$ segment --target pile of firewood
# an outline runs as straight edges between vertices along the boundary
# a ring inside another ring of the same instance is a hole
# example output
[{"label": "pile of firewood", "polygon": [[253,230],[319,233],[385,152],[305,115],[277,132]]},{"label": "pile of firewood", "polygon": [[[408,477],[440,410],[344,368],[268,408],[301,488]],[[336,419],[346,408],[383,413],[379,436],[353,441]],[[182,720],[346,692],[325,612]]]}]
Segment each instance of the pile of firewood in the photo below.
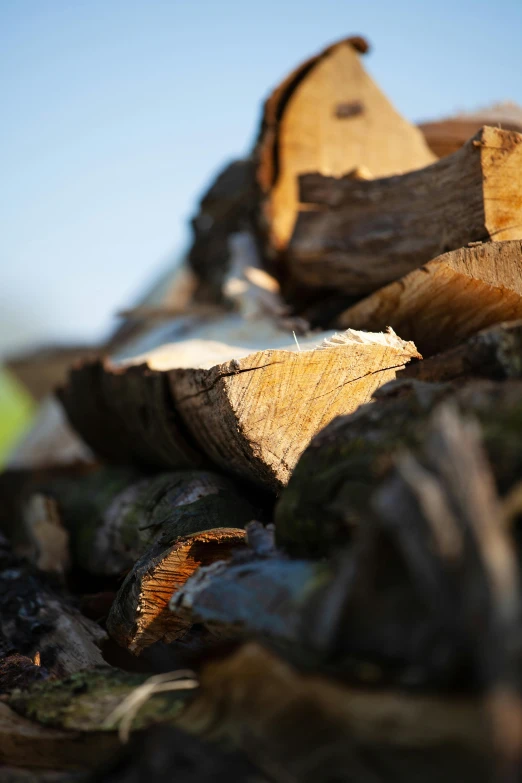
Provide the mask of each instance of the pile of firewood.
[{"label": "pile of firewood", "polygon": [[0,779],[18,781],[190,782],[373,783],[380,781],[518,781],[522,772],[522,533],[522,320],[522,228],[522,113],[502,105],[483,118],[471,116],[414,127],[397,113],[363,68],[364,38],[342,40],[301,65],[269,96],[251,157],[231,163],[209,188],[193,221],[193,242],[185,263],[121,316],[121,325],[103,346],[43,351],[11,361],[10,368],[44,401],[37,421],[0,477]]}]

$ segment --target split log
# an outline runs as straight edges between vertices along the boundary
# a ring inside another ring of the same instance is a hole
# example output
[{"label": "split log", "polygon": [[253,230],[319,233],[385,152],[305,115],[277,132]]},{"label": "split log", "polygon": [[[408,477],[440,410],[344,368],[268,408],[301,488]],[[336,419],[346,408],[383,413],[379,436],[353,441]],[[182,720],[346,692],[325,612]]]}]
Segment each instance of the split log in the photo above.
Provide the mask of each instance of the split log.
[{"label": "split log", "polygon": [[343,328],[378,330],[388,324],[405,339],[413,340],[424,356],[429,356],[454,346],[479,330],[504,321],[522,318],[522,241],[486,243],[446,253],[367,297],[344,312],[338,319],[338,325]]},{"label": "split log", "polygon": [[301,783],[350,779],[374,781],[394,779],[406,781],[430,780],[434,783],[447,775],[471,782],[490,780],[491,765],[488,726],[477,699],[466,697],[407,695],[402,692],[371,690],[344,687],[323,678],[303,675],[259,646],[250,643],[224,661],[208,664],[201,674],[201,691],[182,713],[178,722],[182,728],[214,741],[229,742],[245,751],[255,764],[279,781],[295,780]]},{"label": "split log", "polygon": [[368,399],[374,389],[395,376],[397,370],[418,354],[413,343],[405,343],[392,333],[384,336],[351,332],[328,339],[316,350],[290,351],[264,351],[218,365],[209,370],[173,370],[169,374],[172,392],[178,410],[200,446],[217,465],[276,491],[287,483],[296,462],[312,436],[340,412],[349,412]]},{"label": "split log", "polygon": [[[104,663],[99,647],[106,636],[99,626],[81,615],[57,590],[53,590],[27,563],[13,555],[6,541],[2,537],[0,546],[0,660],[10,657],[11,667],[0,667],[2,678],[0,690],[7,690],[16,679],[17,671],[30,681],[38,677],[28,662],[28,658],[35,666],[42,667],[42,676],[62,676]],[[18,660],[13,660],[12,655],[19,655]]]},{"label": "split log", "polygon": [[[364,690],[333,688],[355,725],[349,727],[335,709],[335,732],[343,732],[355,747],[376,742],[376,754],[387,744],[425,751],[434,746],[451,744],[463,745],[470,754],[493,760],[500,778],[511,779],[522,757],[522,704],[519,682],[521,604],[517,552],[494,488],[492,473],[480,444],[477,424],[461,418],[454,407],[445,404],[434,412],[422,449],[402,457],[392,478],[374,496],[374,516],[359,533],[358,540],[332,580],[317,579],[308,584],[308,606],[302,610],[302,639],[343,663],[357,658],[374,685],[370,700]],[[281,699],[280,707],[291,704],[297,711],[299,698],[304,697],[314,718],[319,720],[334,707],[323,699],[331,687],[324,681],[300,676],[299,686],[286,690],[261,684],[258,678],[269,672],[255,648],[248,647],[235,657],[203,671],[201,696],[180,716],[184,725],[194,711],[197,728],[207,725],[211,736],[233,734],[240,744],[255,720],[258,750],[267,730],[262,728],[265,714],[271,726],[294,725],[289,716],[277,719],[276,692]],[[186,608],[225,617],[229,627],[234,619],[250,617],[254,633],[267,621],[258,622],[273,596],[257,588],[252,573],[261,566],[259,561],[238,577],[238,565],[229,566],[228,594],[222,590],[212,608],[211,592],[214,579],[218,588],[226,571],[222,566],[207,570],[206,584],[201,574],[194,576],[195,591],[186,586],[182,593],[191,595]],[[396,668],[403,690],[402,703],[389,691],[376,690],[384,671]],[[435,685],[454,695],[441,699],[424,699],[417,690]],[[270,699],[246,697],[249,670],[256,679],[256,693],[270,692]],[[273,660],[269,668],[271,677],[275,668],[288,684],[296,676]],[[277,615],[288,613],[288,589],[279,602],[271,601]],[[240,682],[241,699],[234,696],[234,678],[238,677],[238,658],[245,667]],[[402,717],[414,718],[417,699],[422,705],[424,719],[402,723]],[[375,707],[391,710],[383,732],[383,712],[373,713]],[[281,747],[291,748],[291,736],[281,738]],[[219,704],[219,722],[209,707]],[[236,711],[243,704],[250,717]],[[210,670],[219,681],[210,685]],[[414,697],[406,692],[413,687],[417,692]],[[226,683],[218,676],[227,671]],[[297,636],[291,641],[300,649]]]},{"label": "split log", "polygon": [[468,139],[480,130],[485,125],[498,127],[504,130],[522,133],[522,108],[510,102],[505,102],[471,113],[465,113],[442,120],[424,122],[418,125],[423,134],[430,149],[439,158],[454,153],[463,146]]},{"label": "split log", "polygon": [[493,379],[514,378],[522,378],[522,320],[503,323],[477,333],[464,342],[449,350],[418,362],[413,362],[398,374],[398,378],[414,378],[421,381],[438,382],[476,378],[480,377]]},{"label": "split log", "polygon": [[300,181],[300,200],[309,206],[300,212],[288,250],[289,275],[299,284],[312,288],[341,290],[350,295],[364,295],[401,277],[444,252],[456,249],[473,241],[522,239],[520,208],[522,201],[522,134],[485,127],[458,152],[428,167],[399,176],[370,181],[359,181],[350,176],[337,179],[316,174],[305,174]]},{"label": "split log", "polygon": [[353,539],[354,532],[371,514],[370,502],[373,490],[392,470],[395,456],[402,448],[419,444],[425,434],[431,412],[438,402],[451,397],[461,410],[473,413],[482,422],[485,445],[500,492],[503,496],[518,482],[522,468],[522,457],[520,423],[522,419],[521,401],[522,385],[516,381],[493,382],[485,381],[467,384],[459,388],[451,384],[435,384],[405,379],[385,387],[373,403],[361,407],[352,415],[339,417],[315,437],[300,459],[276,507],[275,515],[277,543],[288,553],[314,557],[330,552]]},{"label": "split log", "polygon": [[[61,398],[71,420],[90,445],[100,453],[121,461],[160,462],[165,466],[181,460],[181,446],[192,436],[191,454],[202,453],[221,468],[276,491],[287,482],[295,463],[313,435],[337,414],[349,412],[368,399],[376,388],[389,380],[414,357],[419,356],[413,344],[404,342],[392,333],[372,335],[350,332],[327,340],[316,350],[269,350],[252,353],[220,344],[189,342],[164,347],[149,355],[148,364],[123,368],[106,363],[86,366],[72,372],[69,385],[62,391]],[[153,377],[158,388],[169,384],[168,394],[147,406],[145,393]],[[180,445],[180,433],[186,435]],[[318,338],[307,342],[316,345]]]},{"label": "split log", "polygon": [[153,467],[174,468],[188,468],[200,466],[203,457],[185,435],[185,429],[174,407],[166,376],[146,365],[124,367],[120,369],[111,365],[111,371],[106,371],[107,364],[99,360],[72,368],[67,385],[59,390],[58,395],[72,425],[96,454],[112,462],[128,463],[133,461]]},{"label": "split log", "polygon": [[[219,527],[240,527],[261,513],[259,509],[245,500],[228,479],[206,472],[198,471],[163,473],[147,478],[130,468],[105,467],[81,476],[52,476],[47,480],[33,484],[32,495],[26,495],[23,521],[27,524],[27,505],[35,494],[55,501],[63,525],[71,537],[71,548],[75,563],[90,574],[101,576],[118,576],[132,568],[136,562],[160,536],[173,543],[177,538]],[[38,547],[41,556],[46,542],[41,540]]]},{"label": "split log", "polygon": [[220,520],[222,527],[197,532],[200,523],[198,517],[194,515],[191,535],[182,536],[164,533],[138,561],[127,576],[115,599],[107,620],[107,629],[112,639],[138,656],[148,647],[158,642],[170,643],[186,636],[193,622],[176,616],[169,611],[168,605],[171,597],[197,569],[215,562],[228,560],[234,551],[245,547],[245,533],[243,529],[224,526],[229,520],[222,516]]},{"label": "split log", "polygon": [[368,50],[368,43],[361,37],[352,37],[340,41],[303,63],[282,82],[265,103],[261,130],[254,155],[257,179],[262,194],[261,219],[267,234],[269,253],[278,253],[285,249],[293,230],[299,207],[297,181],[300,174],[313,171],[339,176],[361,167],[368,169],[372,176],[381,177],[403,172],[427,165],[434,160],[420,132],[399,115],[362,67],[358,56]]}]

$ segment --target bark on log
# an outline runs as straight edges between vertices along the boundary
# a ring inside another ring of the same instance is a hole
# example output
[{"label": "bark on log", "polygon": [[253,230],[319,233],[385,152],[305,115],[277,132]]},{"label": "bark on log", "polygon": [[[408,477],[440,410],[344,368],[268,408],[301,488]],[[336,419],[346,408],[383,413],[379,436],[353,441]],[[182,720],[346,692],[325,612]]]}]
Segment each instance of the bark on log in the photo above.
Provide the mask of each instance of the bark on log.
[{"label": "bark on log", "polygon": [[389,324],[404,339],[413,340],[423,356],[430,356],[454,346],[479,330],[498,323],[522,317],[522,241],[486,243],[446,253],[367,297],[344,312],[338,319],[338,325],[343,328],[378,330]]},{"label": "bark on log", "polygon": [[302,176],[300,186],[300,200],[308,205],[308,210],[300,212],[288,251],[289,274],[296,283],[313,288],[341,290],[350,295],[364,295],[401,277],[444,252],[456,249],[473,241],[522,239],[520,208],[522,197],[522,134],[485,127],[458,152],[428,167],[399,176],[365,182],[349,176],[339,179],[313,174]]},{"label": "bark on log", "polygon": [[399,115],[362,67],[358,55],[368,50],[367,42],[358,36],[337,42],[301,65],[282,82],[265,103],[262,125],[254,156],[258,183],[262,193],[261,220],[267,235],[269,252],[273,254],[283,251],[291,236],[299,206],[297,179],[300,174],[313,171],[339,176],[359,167],[366,167],[373,176],[382,177],[427,165],[434,160],[420,132]]},{"label": "bark on log", "polygon": [[[22,522],[27,523],[27,507],[35,493],[55,502],[64,528],[70,533],[73,562],[89,573],[99,576],[117,576],[127,572],[155,541],[162,536],[171,541],[193,533],[224,526],[240,527],[260,514],[260,509],[248,502],[227,479],[212,473],[197,471],[162,473],[152,476],[144,476],[131,468],[103,467],[82,476],[61,476],[55,473],[46,480],[34,478],[30,492],[28,487],[23,489],[21,501],[23,505]],[[26,537],[35,544],[40,558],[45,548],[45,541],[36,542],[34,534]]]},{"label": "bark on log", "polygon": [[166,376],[144,365],[127,367],[119,369],[111,365],[108,372],[106,363],[97,361],[80,365],[71,370],[67,384],[59,390],[58,396],[72,425],[96,454],[112,462],[128,463],[133,461],[150,466],[168,468],[189,468],[199,466],[203,461],[202,456],[185,435],[185,430],[174,408]]},{"label": "bark on log", "polygon": [[430,382],[442,382],[454,380],[467,380],[478,377],[495,379],[518,378],[522,377],[522,320],[502,323],[479,332],[460,344],[449,350],[418,362],[413,362],[398,374],[398,379],[409,378]]},{"label": "bark on log", "polygon": [[299,461],[288,485],[277,504],[275,514],[277,544],[290,553],[316,557],[332,551],[353,538],[354,532],[369,515],[372,491],[391,471],[395,456],[402,448],[418,444],[424,436],[431,412],[437,403],[449,397],[453,398],[460,409],[475,414],[482,422],[485,445],[500,492],[503,496],[518,482],[522,468],[522,450],[520,446],[521,384],[515,380],[498,383],[486,381],[471,383],[460,388],[447,384],[435,384],[404,380],[387,386],[373,403],[363,406],[352,415],[339,417],[315,437]]},{"label": "bark on log", "polygon": [[[226,346],[206,344],[211,353],[197,363],[192,342],[168,346],[149,357],[149,364],[122,369],[109,364],[89,366],[72,372],[70,383],[60,395],[69,416],[79,431],[99,453],[121,461],[162,462],[166,466],[180,460],[179,434],[189,432],[200,451],[221,468],[276,491],[287,482],[294,465],[312,436],[338,413],[351,411],[367,400],[378,386],[395,377],[397,370],[419,355],[412,343],[405,343],[394,334],[372,335],[349,332],[331,339],[315,350],[268,350],[250,354]],[[153,376],[158,387],[169,383],[169,395],[155,400],[155,407],[125,406],[125,400],[144,400],[140,381],[146,390]],[[138,427],[140,410],[142,420],[146,411],[148,422],[158,422],[153,431]],[[116,423],[119,434],[116,451],[114,445]],[[152,370],[154,361],[164,372]],[[80,403],[88,405],[79,414]],[[116,382],[120,393],[115,395]]]}]

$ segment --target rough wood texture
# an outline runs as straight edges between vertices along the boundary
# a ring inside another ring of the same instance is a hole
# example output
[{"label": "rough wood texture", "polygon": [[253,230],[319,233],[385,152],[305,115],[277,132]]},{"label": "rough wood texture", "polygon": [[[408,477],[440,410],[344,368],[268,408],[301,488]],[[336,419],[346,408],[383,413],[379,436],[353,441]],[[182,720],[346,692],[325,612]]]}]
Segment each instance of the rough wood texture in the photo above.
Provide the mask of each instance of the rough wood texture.
[{"label": "rough wood texture", "polygon": [[58,391],[58,396],[72,425],[94,452],[108,461],[124,463],[134,462],[148,466],[171,468],[197,467],[202,461],[202,456],[187,438],[173,405],[166,377],[144,365],[117,368],[100,360],[75,366],[69,373],[68,383]]},{"label": "rough wood texture", "polygon": [[387,176],[427,165],[434,160],[420,132],[399,115],[362,67],[358,55],[367,51],[368,45],[361,37],[351,37],[338,42],[304,63],[284,80],[266,102],[260,135],[255,153],[257,176],[263,199],[261,219],[265,226],[271,251],[280,252],[285,248],[291,236],[298,210],[297,178],[301,174],[312,171],[339,176],[359,167],[367,167],[372,176]]},{"label": "rough wood texture", "polygon": [[[119,645],[128,649],[135,655],[140,655],[145,648],[157,642],[169,643],[183,637],[191,627],[192,622],[179,618],[169,611],[168,606],[171,597],[199,567],[230,558],[233,552],[244,547],[245,534],[243,529],[225,526],[213,529],[207,529],[197,532],[198,521],[196,516],[193,521],[194,533],[185,536],[164,533],[137,562],[127,576],[114,601],[107,622],[107,628],[110,635]],[[232,523],[231,519],[222,518],[224,525]]]},{"label": "rough wood texture", "polygon": [[519,673],[522,644],[519,629],[522,615],[518,547],[496,493],[494,478],[480,439],[480,429],[476,420],[463,418],[453,405],[444,405],[435,411],[419,460],[409,454],[401,456],[395,478],[380,491],[375,508],[389,529],[395,534],[409,571],[417,582],[426,602],[447,624],[446,644],[465,645],[472,651],[474,677],[483,696],[491,734],[490,743],[494,751],[497,779],[514,779],[518,775],[522,758],[522,692]]},{"label": "rough wood texture", "polygon": [[479,131],[482,126],[487,125],[510,131],[522,132],[522,108],[512,103],[507,102],[497,104],[485,109],[472,113],[467,113],[441,120],[424,122],[418,126],[422,132],[430,149],[439,158],[451,154],[461,148],[469,138]]},{"label": "rough wood texture", "polygon": [[397,371],[418,354],[413,343],[405,343],[394,335],[375,335],[350,332],[327,341],[320,349],[301,351],[264,351],[205,370],[173,370],[169,374],[172,392],[178,410],[200,446],[215,463],[248,479],[276,490],[287,483],[296,462],[312,436],[329,422],[336,414],[350,412],[368,399],[376,388],[394,377]]},{"label": "rough wood texture", "polygon": [[[0,543],[0,659],[15,654],[29,658],[48,675],[62,676],[103,663],[99,645],[107,637],[100,627],[81,615],[66,598],[47,584],[26,562],[14,556],[3,536]],[[20,659],[17,665],[27,673],[29,681],[34,678],[34,672],[27,668],[25,660]],[[8,672],[2,668],[1,672],[11,683],[15,672],[12,667]],[[5,689],[5,682],[0,684],[0,690]]]},{"label": "rough wood texture", "polygon": [[288,251],[287,261],[292,279],[308,287],[341,290],[350,295],[362,295],[399,278],[444,252],[456,249],[473,241],[491,240],[498,241],[522,238],[522,134],[485,127],[458,152],[428,167],[399,176],[364,182],[348,177],[337,179],[309,173],[301,178],[300,199],[309,207],[300,213]]},{"label": "rough wood texture", "polygon": [[180,716],[179,724],[191,732],[244,749],[253,761],[277,781],[295,780],[304,783],[352,780],[371,781],[396,779],[406,781],[427,780],[434,783],[449,774],[465,781],[488,781],[490,770],[488,728],[477,701],[469,698],[429,697],[406,695],[400,692],[368,690],[344,687],[319,677],[304,676],[259,646],[250,643],[224,661],[207,665],[202,674],[200,693]]},{"label": "rough wood texture", "polygon": [[[286,484],[294,464],[312,436],[338,413],[350,412],[368,399],[376,388],[389,380],[418,353],[412,343],[406,343],[393,334],[369,335],[350,331],[343,335],[332,337],[313,350],[269,350],[252,353],[242,348],[195,340],[161,347],[148,356],[147,363],[123,368],[109,363],[90,365],[72,371],[70,381],[60,397],[71,420],[97,452],[118,462],[134,461],[166,467],[198,453],[228,471],[275,490]],[[148,404],[144,394],[152,382],[161,393]],[[317,346],[320,337],[300,343],[300,347]],[[184,446],[191,442],[190,453]]]},{"label": "rough wood texture", "polygon": [[372,404],[364,406],[350,416],[339,417],[315,437],[299,461],[288,485],[276,506],[275,519],[278,544],[290,553],[316,557],[352,540],[354,533],[369,514],[372,491],[391,471],[396,454],[404,447],[418,444],[424,436],[431,412],[436,404],[447,397],[452,397],[461,409],[477,415],[482,422],[485,445],[500,492],[504,495],[517,483],[522,467],[522,451],[520,447],[521,385],[516,380],[499,383],[486,381],[471,383],[460,388],[447,384],[432,384],[411,380],[388,385]]},{"label": "rough wood texture", "polygon": [[482,377],[495,379],[510,378],[520,378],[522,374],[522,321],[504,322],[479,332],[460,344],[449,350],[418,362],[412,363],[398,374],[398,378],[414,378],[421,381],[435,382]]},{"label": "rough wood texture", "polygon": [[389,324],[404,339],[413,340],[423,356],[429,356],[454,346],[479,330],[498,323],[522,318],[522,241],[491,242],[446,253],[378,291],[351,307],[338,317],[338,325],[343,328],[378,330]]},{"label": "rough wood texture", "polygon": [[0,488],[12,482],[14,496],[7,510],[15,527],[10,534],[17,550],[39,564],[53,561],[58,543],[51,519],[42,518],[44,508],[51,505],[70,541],[70,551],[74,565],[93,575],[111,577],[127,573],[154,541],[164,534],[171,538],[221,526],[241,526],[261,513],[260,509],[246,501],[230,481],[218,475],[202,471],[173,472],[146,476],[129,467],[98,467],[83,473],[68,471],[41,471],[30,475],[7,474],[0,483]]}]

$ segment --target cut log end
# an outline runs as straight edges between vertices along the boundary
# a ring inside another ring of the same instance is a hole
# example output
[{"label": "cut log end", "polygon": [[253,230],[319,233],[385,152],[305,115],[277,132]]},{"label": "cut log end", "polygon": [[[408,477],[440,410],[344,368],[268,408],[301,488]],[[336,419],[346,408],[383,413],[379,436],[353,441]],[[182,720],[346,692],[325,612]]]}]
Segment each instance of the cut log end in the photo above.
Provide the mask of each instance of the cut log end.
[{"label": "cut log end", "polygon": [[245,530],[232,528],[219,528],[181,538],[172,546],[163,551],[158,547],[147,553],[136,565],[127,577],[112,607],[107,624],[109,634],[122,646],[127,648],[136,655],[140,655],[145,648],[158,641],[169,643],[183,636],[192,623],[181,620],[169,611],[168,604],[174,592],[183,586],[186,581],[199,567],[230,558],[232,554],[245,546]]}]

